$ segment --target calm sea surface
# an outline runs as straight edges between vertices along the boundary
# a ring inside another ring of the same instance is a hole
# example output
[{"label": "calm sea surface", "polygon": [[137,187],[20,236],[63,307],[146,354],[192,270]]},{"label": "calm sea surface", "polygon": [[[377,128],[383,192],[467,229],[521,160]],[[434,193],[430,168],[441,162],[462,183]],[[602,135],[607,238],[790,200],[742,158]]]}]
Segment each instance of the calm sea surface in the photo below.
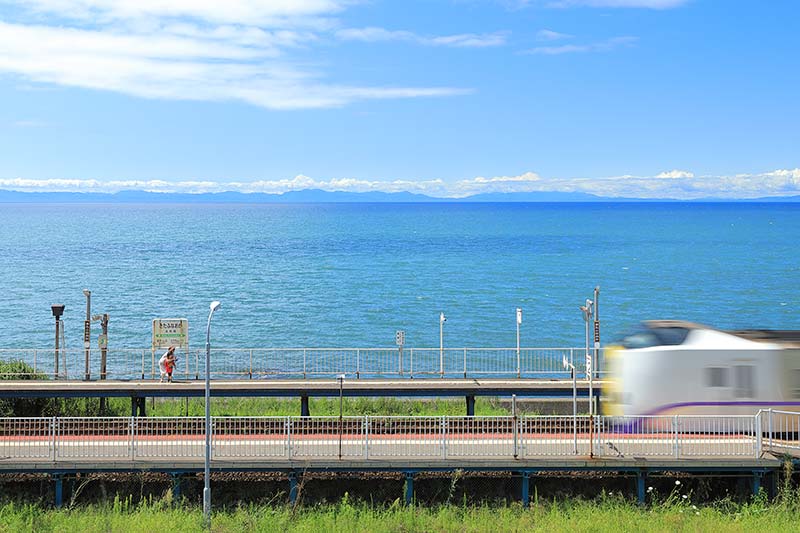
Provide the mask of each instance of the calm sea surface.
[{"label": "calm sea surface", "polygon": [[209,301],[219,299],[224,305],[214,318],[214,345],[232,347],[370,347],[394,345],[394,330],[405,329],[407,346],[438,346],[438,312],[446,312],[445,346],[497,347],[515,345],[515,306],[524,308],[523,346],[581,346],[584,326],[578,306],[600,284],[604,344],[643,319],[679,318],[727,328],[800,329],[800,204],[378,204],[264,205],[0,205],[0,348],[52,347],[53,325],[50,304],[64,302],[67,347],[80,348],[85,310],[84,287],[93,290],[93,313],[110,313],[110,346],[147,347],[153,317],[187,317],[190,322],[190,342],[202,348]]}]

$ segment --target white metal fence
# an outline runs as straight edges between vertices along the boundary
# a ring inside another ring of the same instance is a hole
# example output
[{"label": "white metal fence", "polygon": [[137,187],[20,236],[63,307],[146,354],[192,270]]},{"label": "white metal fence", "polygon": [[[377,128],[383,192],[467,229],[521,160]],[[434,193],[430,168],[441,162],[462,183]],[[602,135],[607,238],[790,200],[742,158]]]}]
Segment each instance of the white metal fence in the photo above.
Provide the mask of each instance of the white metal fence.
[{"label": "white metal fence", "polygon": [[[320,417],[213,417],[212,422],[212,456],[214,460],[242,460],[279,462],[344,459],[353,460],[417,460],[565,458],[590,455],[607,458],[650,457],[696,458],[701,457],[760,457],[765,450],[800,450],[798,436],[799,414],[774,411],[763,411],[754,416],[666,416],[614,418],[599,416],[462,417],[444,416],[422,417],[370,416]],[[197,461],[203,458],[205,447],[204,417],[164,417],[142,418],[115,417],[111,418],[0,418],[0,456],[6,461],[131,461]]]},{"label": "white metal fence", "polygon": [[[585,376],[585,348],[503,348],[406,348],[402,350],[395,348],[256,348],[250,349],[214,348],[211,355],[211,376],[218,379],[257,379],[267,377],[290,377],[301,378],[328,377],[343,374],[357,378],[490,377],[569,377],[569,371],[563,367],[563,358],[574,364],[579,375]],[[85,379],[85,353],[83,349],[61,349],[57,355],[54,349],[0,349],[0,360],[19,360],[29,365],[31,370],[13,370],[4,374],[11,377],[35,375],[57,379]],[[131,380],[140,379],[158,379],[160,375],[158,361],[161,353],[146,349],[107,349],[105,379]],[[177,351],[178,360],[174,376],[178,379],[195,379],[204,377],[205,352],[201,350]],[[90,379],[100,379],[100,350],[92,349],[90,356]],[[602,358],[595,368],[602,369]]]}]

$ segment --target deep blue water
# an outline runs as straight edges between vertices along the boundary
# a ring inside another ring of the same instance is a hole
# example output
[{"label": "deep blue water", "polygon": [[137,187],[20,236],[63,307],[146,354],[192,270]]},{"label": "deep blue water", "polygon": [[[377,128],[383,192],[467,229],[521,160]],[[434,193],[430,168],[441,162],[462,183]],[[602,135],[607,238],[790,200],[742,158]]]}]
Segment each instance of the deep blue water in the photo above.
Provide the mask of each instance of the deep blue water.
[{"label": "deep blue water", "polygon": [[583,323],[578,307],[599,284],[604,343],[643,319],[680,318],[724,328],[800,329],[800,204],[649,204],[340,204],[306,205],[0,205],[0,348],[52,347],[51,303],[66,303],[65,320],[67,347],[79,348],[85,311],[84,287],[93,290],[93,313],[110,313],[110,343],[117,347],[148,347],[153,317],[187,317],[193,346],[202,347],[209,301],[220,298],[224,305],[214,318],[214,344],[231,347],[302,346],[393,346],[395,329],[405,329],[407,346],[438,346],[438,312],[446,312],[445,344],[451,346],[511,346],[515,344],[515,306],[523,307],[522,344],[528,346],[578,346],[583,344]]}]

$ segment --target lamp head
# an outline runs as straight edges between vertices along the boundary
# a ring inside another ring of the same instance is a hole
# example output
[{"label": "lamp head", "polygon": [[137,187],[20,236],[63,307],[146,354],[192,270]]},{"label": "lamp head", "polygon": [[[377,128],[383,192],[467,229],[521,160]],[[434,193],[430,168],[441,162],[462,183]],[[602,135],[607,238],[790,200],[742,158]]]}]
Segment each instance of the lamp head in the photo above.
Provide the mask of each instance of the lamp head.
[{"label": "lamp head", "polygon": [[84,296],[89,297],[91,295],[91,291],[88,289],[83,289],[82,293],[83,291]]},{"label": "lamp head", "polygon": [[51,307],[52,313],[54,317],[58,320],[62,315],[66,306],[63,304],[52,304]]},{"label": "lamp head", "polygon": [[217,310],[221,305],[221,302],[219,301],[212,301],[210,304],[210,311],[213,312]]},{"label": "lamp head", "polygon": [[444,323],[447,320],[443,312],[441,313],[440,314],[440,323]]},{"label": "lamp head", "polygon": [[346,374],[339,374],[337,377],[337,379],[342,381],[346,378]]}]

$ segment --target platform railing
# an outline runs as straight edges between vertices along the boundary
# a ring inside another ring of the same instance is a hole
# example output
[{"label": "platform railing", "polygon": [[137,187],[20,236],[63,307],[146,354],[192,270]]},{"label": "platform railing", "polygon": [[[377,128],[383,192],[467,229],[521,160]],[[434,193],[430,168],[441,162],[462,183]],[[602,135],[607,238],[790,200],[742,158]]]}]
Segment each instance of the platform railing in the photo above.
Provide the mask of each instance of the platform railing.
[{"label": "platform railing", "polygon": [[[585,376],[585,348],[519,348],[492,348],[463,347],[459,348],[364,348],[212,348],[212,379],[322,378],[343,374],[352,379],[389,378],[467,378],[471,377],[534,378],[569,378],[570,374],[563,364],[564,357],[575,366],[579,375]],[[57,372],[54,349],[0,349],[0,361],[24,361],[30,368],[7,371],[2,377],[85,380],[85,351],[81,349],[59,349],[59,362]],[[158,362],[161,352],[148,349],[108,348],[105,379],[126,380],[160,379]],[[174,379],[203,379],[205,351],[192,349],[188,351],[178,349]],[[100,378],[100,351],[95,349],[91,351],[89,376],[93,380]],[[600,369],[595,376],[603,375]]]},{"label": "platform railing", "polygon": [[765,450],[778,453],[795,453],[800,452],[800,412],[794,412],[782,410],[767,409],[759,411],[760,424],[762,432],[762,443]]},{"label": "platform railing", "polygon": [[[449,416],[217,417],[212,418],[212,459],[228,461],[263,461],[282,464],[294,461],[416,461],[562,459],[592,456],[600,458],[755,458],[772,449],[800,449],[795,422],[797,416],[781,418],[779,412],[772,412],[777,427],[765,437],[758,429],[765,421],[763,413],[753,416],[654,416],[650,417],[492,416],[466,417]],[[201,461],[205,448],[205,420],[201,417],[130,417],[50,418],[0,418],[0,454],[5,463],[48,460],[56,463],[105,461],[128,462]]]}]

